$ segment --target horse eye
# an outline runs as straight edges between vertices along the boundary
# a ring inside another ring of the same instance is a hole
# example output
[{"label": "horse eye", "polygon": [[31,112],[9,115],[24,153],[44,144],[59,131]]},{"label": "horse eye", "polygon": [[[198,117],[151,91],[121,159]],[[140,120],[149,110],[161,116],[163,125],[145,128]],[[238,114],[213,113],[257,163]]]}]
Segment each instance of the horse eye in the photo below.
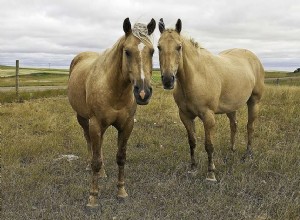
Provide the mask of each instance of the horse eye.
[{"label": "horse eye", "polygon": [[176,50],[179,51],[181,50],[182,46],[180,45],[176,47]]},{"label": "horse eye", "polygon": [[158,50],[161,51],[161,47],[159,46],[157,46]]},{"label": "horse eye", "polygon": [[125,53],[127,57],[130,57],[131,56],[131,52],[129,50],[125,50]]}]

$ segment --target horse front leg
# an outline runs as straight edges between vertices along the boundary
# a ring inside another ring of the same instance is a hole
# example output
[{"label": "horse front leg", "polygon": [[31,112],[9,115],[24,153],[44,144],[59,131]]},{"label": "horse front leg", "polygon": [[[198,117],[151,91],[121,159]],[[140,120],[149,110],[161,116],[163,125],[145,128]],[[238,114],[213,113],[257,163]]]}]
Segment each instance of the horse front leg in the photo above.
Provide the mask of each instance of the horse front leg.
[{"label": "horse front leg", "polygon": [[128,195],[125,189],[125,178],[124,169],[126,160],[126,156],[127,142],[129,138],[133,128],[134,123],[134,119],[132,116],[125,124],[125,125],[120,128],[118,128],[118,149],[116,157],[116,161],[118,165],[119,170],[118,177],[118,181],[117,185],[118,189],[117,197],[120,199],[125,199]]},{"label": "horse front leg", "polygon": [[[84,136],[86,140],[87,144],[88,156],[88,161],[86,169],[88,171],[92,170],[91,166],[92,148],[90,135],[89,128],[89,119],[87,119],[77,114],[77,119],[82,128],[83,128],[84,132]],[[107,177],[104,167],[103,159],[103,155],[102,148],[100,148],[100,156],[103,164],[99,172],[99,177],[103,177],[103,178]]]},{"label": "horse front leg", "polygon": [[179,115],[181,120],[185,127],[187,132],[190,149],[191,163],[191,172],[192,174],[195,170],[197,165],[195,159],[194,153],[196,146],[196,138],[195,127],[195,123],[194,121],[195,117],[193,117],[190,115],[186,114],[180,110],[179,111]]},{"label": "horse front leg", "polygon": [[99,190],[98,183],[99,172],[101,169],[103,164],[101,155],[101,151],[103,139],[104,131],[105,133],[105,128],[102,128],[99,124],[96,118],[97,117],[92,117],[89,122],[89,133],[91,141],[92,155],[91,165],[92,171],[92,178],[90,190],[90,193],[87,206],[92,208],[98,206],[98,200],[97,202]]},{"label": "horse front leg", "polygon": [[215,177],[215,166],[213,160],[213,155],[214,149],[212,141],[213,136],[213,132],[215,124],[215,119],[214,114],[212,111],[208,111],[203,115],[202,120],[204,124],[205,134],[205,149],[207,153],[208,157],[208,171],[207,175],[206,180],[211,181],[217,181]]}]

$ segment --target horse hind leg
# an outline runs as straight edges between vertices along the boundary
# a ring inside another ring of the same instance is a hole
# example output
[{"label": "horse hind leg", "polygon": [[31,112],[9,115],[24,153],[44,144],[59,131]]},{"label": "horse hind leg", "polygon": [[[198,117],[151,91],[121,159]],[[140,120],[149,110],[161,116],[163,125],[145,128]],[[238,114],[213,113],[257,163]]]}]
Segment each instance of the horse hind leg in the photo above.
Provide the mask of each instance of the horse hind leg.
[{"label": "horse hind leg", "polygon": [[[92,155],[91,148],[91,141],[89,131],[89,119],[87,119],[83,117],[78,114],[77,115],[77,120],[80,125],[82,128],[84,132],[84,136],[86,140],[87,144],[88,156],[89,158],[87,164],[86,170],[90,171],[91,169],[91,159]],[[102,166],[99,172],[99,176],[102,177],[107,177],[106,172],[105,174],[104,166]],[[102,147],[101,150],[101,158],[103,159]]]},{"label": "horse hind leg", "polygon": [[259,97],[254,95],[251,95],[251,96],[247,102],[248,110],[248,114],[247,133],[248,139],[247,144],[247,148],[246,152],[242,158],[243,161],[248,157],[252,158],[253,157],[252,146],[252,142],[254,131],[254,122],[256,119],[258,115],[259,105],[258,106],[259,101]]},{"label": "horse hind leg", "polygon": [[98,181],[99,173],[103,166],[103,160],[102,162],[101,152],[103,140],[103,136],[105,132],[106,128],[102,127],[101,126],[98,122],[95,116],[89,120],[89,133],[91,142],[92,156],[91,164],[92,172],[92,178],[89,197],[87,207],[89,207],[93,208],[98,206],[98,196],[99,192]]},{"label": "horse hind leg", "polygon": [[91,160],[90,162],[91,154],[91,142],[89,132],[89,120],[83,117],[78,114],[77,115],[77,120],[80,125],[82,128],[84,132],[84,136],[86,140],[87,144],[88,156],[89,157],[88,162],[86,169],[87,170],[91,170]]},{"label": "horse hind leg", "polygon": [[229,119],[230,123],[230,128],[231,132],[230,139],[231,145],[231,149],[234,153],[235,149],[235,138],[237,130],[237,124],[236,115],[236,111],[229,113],[226,114]]}]

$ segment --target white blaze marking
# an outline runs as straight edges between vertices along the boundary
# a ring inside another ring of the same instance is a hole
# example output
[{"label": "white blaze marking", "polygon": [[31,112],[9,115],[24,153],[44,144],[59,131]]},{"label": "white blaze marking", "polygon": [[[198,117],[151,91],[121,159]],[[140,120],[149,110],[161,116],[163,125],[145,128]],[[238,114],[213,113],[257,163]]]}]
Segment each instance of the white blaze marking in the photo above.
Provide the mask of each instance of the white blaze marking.
[{"label": "white blaze marking", "polygon": [[141,64],[141,78],[143,81],[144,84],[145,75],[144,74],[143,67],[142,52],[145,46],[145,45],[142,41],[138,46],[139,54],[140,52]]}]

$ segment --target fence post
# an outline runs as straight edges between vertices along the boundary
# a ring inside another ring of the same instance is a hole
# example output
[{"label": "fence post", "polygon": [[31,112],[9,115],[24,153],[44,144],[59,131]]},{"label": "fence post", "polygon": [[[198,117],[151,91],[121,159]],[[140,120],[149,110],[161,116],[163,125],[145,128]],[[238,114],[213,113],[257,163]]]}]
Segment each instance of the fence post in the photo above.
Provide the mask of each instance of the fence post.
[{"label": "fence post", "polygon": [[19,60],[16,60],[16,95],[18,102],[19,100]]}]

